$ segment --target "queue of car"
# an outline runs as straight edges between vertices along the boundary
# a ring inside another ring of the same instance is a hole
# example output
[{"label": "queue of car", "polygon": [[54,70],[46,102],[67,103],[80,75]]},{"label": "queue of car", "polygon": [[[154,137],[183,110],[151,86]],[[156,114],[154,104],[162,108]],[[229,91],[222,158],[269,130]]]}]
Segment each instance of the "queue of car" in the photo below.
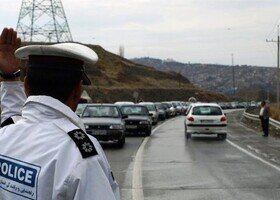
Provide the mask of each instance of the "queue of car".
[{"label": "queue of car", "polygon": [[79,104],[77,108],[76,113],[82,120],[85,125],[86,131],[89,134],[93,136],[100,141],[108,141],[115,142],[118,147],[122,148],[125,143],[125,135],[131,135],[150,136],[152,131],[152,126],[157,124],[159,122],[175,116],[180,115],[185,113],[187,108],[187,104],[183,102],[176,101],[166,102],[141,102],[136,104],[132,102],[126,101],[120,101],[113,104]]},{"label": "queue of car", "polygon": [[221,106],[222,109],[241,109],[251,107],[257,107],[258,105],[258,103],[254,101],[248,102],[238,102],[234,101],[236,102],[221,102],[217,103]]},{"label": "queue of car", "polygon": [[227,119],[223,109],[244,108],[254,106],[254,102],[231,102],[209,103],[195,103],[175,101],[157,102],[140,102],[136,104],[134,102],[126,101],[120,101],[113,104],[79,104],[75,113],[83,120],[87,133],[93,136],[100,141],[112,141],[116,143],[118,147],[122,148],[125,143],[125,136],[129,135],[150,136],[152,131],[152,127],[161,121],[180,115],[185,115],[184,125],[186,138],[189,139],[194,135],[217,135],[218,138],[224,140],[227,136]]},{"label": "queue of car", "polygon": [[189,139],[195,135],[216,135],[219,139],[224,140],[227,138],[227,118],[224,112],[225,109],[235,109],[253,107],[259,104],[255,102],[229,102],[211,103],[189,102],[172,101],[160,102],[140,102],[136,104],[134,102],[126,101],[120,101],[113,104],[91,104],[87,103],[78,105],[76,113],[82,120],[85,126],[87,133],[93,136],[100,141],[112,141],[116,143],[118,147],[122,148],[125,143],[125,139],[126,135],[150,136],[152,131],[152,127],[161,121],[180,115],[185,115],[184,124],[185,129],[184,132],[187,139]]}]

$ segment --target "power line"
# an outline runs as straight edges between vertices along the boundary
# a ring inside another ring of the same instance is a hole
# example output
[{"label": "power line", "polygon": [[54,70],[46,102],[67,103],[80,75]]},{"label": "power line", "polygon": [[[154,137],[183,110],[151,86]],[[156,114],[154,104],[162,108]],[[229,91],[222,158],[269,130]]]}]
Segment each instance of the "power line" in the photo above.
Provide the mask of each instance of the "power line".
[{"label": "power line", "polygon": [[266,38],[269,38],[271,35],[275,30],[278,26],[280,20],[280,16],[275,22],[273,26],[272,27],[271,31],[269,33]]}]

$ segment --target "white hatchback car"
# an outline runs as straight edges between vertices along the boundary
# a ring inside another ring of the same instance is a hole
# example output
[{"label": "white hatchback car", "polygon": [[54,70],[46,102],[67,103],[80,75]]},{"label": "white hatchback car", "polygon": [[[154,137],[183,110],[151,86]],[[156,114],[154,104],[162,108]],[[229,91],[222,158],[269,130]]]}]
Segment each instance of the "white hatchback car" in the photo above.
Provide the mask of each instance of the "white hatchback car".
[{"label": "white hatchback car", "polygon": [[191,138],[192,134],[217,134],[218,138],[223,140],[226,139],[227,135],[227,119],[221,108],[218,104],[212,103],[193,103],[195,104],[191,104],[187,111],[185,115],[185,122],[184,120],[185,128],[185,132],[187,139]]}]

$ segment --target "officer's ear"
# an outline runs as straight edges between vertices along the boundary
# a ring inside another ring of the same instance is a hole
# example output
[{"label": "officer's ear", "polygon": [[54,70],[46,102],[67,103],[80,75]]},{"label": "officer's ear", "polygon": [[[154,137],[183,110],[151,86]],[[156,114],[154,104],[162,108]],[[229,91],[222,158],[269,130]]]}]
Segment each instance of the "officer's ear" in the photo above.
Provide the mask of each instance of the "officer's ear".
[{"label": "officer's ear", "polygon": [[80,100],[80,99],[82,92],[82,81],[80,81],[73,89],[69,97],[65,103],[67,105],[74,111],[75,111]]},{"label": "officer's ear", "polygon": [[75,86],[73,92],[73,99],[74,99],[78,102],[79,102],[81,97],[82,91],[82,85],[83,81],[81,79],[80,83]]},{"label": "officer's ear", "polygon": [[29,82],[27,77],[25,75],[24,80],[24,87],[25,93],[27,97],[30,95],[30,87]]}]

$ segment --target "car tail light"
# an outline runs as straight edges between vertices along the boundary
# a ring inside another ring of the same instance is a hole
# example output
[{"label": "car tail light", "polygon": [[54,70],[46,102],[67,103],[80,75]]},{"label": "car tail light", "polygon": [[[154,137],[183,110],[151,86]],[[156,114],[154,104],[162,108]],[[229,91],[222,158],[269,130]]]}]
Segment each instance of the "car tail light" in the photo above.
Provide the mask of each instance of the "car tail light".
[{"label": "car tail light", "polygon": [[192,117],[188,117],[188,119],[187,117],[188,121],[194,122],[194,118]]},{"label": "car tail light", "polygon": [[220,121],[223,122],[227,121],[226,117],[224,116],[223,116]]}]

